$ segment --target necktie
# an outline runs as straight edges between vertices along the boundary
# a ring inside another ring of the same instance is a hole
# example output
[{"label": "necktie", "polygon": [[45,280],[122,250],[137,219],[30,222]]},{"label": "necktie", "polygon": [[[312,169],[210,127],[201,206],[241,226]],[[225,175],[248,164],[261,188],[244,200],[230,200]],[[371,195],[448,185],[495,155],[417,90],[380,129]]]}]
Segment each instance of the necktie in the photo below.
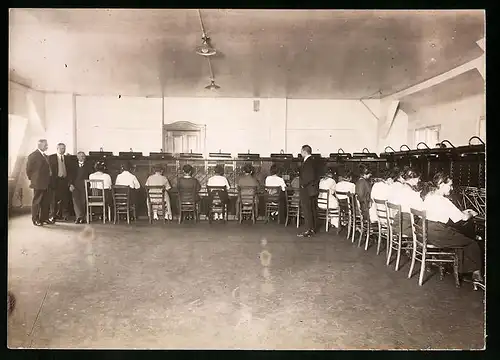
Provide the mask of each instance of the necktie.
[{"label": "necktie", "polygon": [[52,169],[51,169],[49,161],[47,155],[44,153],[42,153],[43,156],[45,161],[46,161],[49,167],[49,176],[53,177],[52,176]]},{"label": "necktie", "polygon": [[61,156],[59,157],[60,161],[58,171],[58,177],[62,177],[62,178],[66,177],[66,170],[64,160],[64,156]]}]

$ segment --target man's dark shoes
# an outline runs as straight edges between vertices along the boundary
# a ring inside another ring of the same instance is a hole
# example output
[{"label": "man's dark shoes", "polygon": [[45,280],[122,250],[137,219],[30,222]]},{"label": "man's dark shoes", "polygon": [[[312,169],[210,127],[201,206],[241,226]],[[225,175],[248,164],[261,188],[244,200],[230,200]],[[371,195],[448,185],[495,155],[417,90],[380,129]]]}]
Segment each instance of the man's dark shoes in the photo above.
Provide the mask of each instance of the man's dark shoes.
[{"label": "man's dark shoes", "polygon": [[55,222],[54,218],[50,218],[47,220],[42,221],[43,223],[50,224],[55,224]]},{"label": "man's dark shoes", "polygon": [[82,224],[83,222],[84,221],[80,218],[78,218],[75,220],[75,224]]},{"label": "man's dark shoes", "polygon": [[38,226],[43,226],[43,223],[37,220],[35,221],[33,221],[33,225]]}]

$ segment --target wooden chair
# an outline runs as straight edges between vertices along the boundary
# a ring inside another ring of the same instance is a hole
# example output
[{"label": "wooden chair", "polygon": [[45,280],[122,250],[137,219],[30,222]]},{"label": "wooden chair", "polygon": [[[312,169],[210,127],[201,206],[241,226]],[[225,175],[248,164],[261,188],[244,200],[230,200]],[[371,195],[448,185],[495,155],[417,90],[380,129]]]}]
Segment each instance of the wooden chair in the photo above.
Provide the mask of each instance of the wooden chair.
[{"label": "wooden chair", "polygon": [[120,215],[126,215],[127,219],[127,224],[130,224],[130,214],[133,214],[134,221],[136,221],[136,209],[135,204],[131,204],[131,190],[129,186],[117,185],[112,185],[112,193],[114,204],[114,224],[119,223],[120,219]]},{"label": "wooden chair", "polygon": [[388,214],[386,200],[373,199],[376,210],[378,230],[377,253],[379,256],[382,240],[383,237],[385,240],[386,246],[385,248],[387,253],[389,249],[389,239],[388,218]]},{"label": "wooden chair", "polygon": [[351,242],[354,243],[355,241],[355,236],[357,223],[359,219],[356,215],[357,208],[355,199],[355,195],[349,192],[347,195],[348,197],[348,207],[351,221],[350,226],[351,230],[350,232]]},{"label": "wooden chair", "polygon": [[153,220],[154,209],[159,210],[163,219],[163,223],[167,222],[165,218],[166,210],[166,204],[165,200],[166,190],[164,186],[146,186],[146,190],[148,202],[148,213],[149,223],[152,224]]},{"label": "wooden chair", "polygon": [[224,186],[207,186],[208,197],[209,201],[208,206],[208,220],[211,224],[213,219],[213,214],[218,213],[222,214],[224,224],[227,220],[227,205],[221,199],[219,193],[222,192],[227,192],[227,188]]},{"label": "wooden chair", "polygon": [[241,225],[244,215],[250,215],[252,219],[254,225],[256,221],[257,211],[256,205],[257,187],[238,187],[239,207],[239,221]]},{"label": "wooden chair", "polygon": [[103,216],[103,225],[106,221],[106,207],[108,210],[108,220],[111,220],[111,215],[110,204],[106,204],[106,199],[103,180],[85,180],[86,207],[86,216],[87,224],[89,224],[91,220],[91,211],[92,207],[98,207],[102,208]]},{"label": "wooden chair", "polygon": [[[330,220],[336,215],[339,216],[339,208],[331,209],[327,207],[329,203],[331,194],[330,195],[330,190],[323,189],[319,189],[319,194],[317,202],[317,216],[319,220],[325,220],[325,231],[328,232],[330,224]],[[337,235],[340,231],[340,218],[339,221],[339,226],[337,229]]]},{"label": "wooden chair", "polygon": [[459,258],[458,249],[439,247],[428,243],[427,235],[427,221],[425,211],[419,211],[414,209],[410,209],[410,213],[412,229],[413,243],[413,249],[412,260],[409,273],[408,278],[412,277],[415,263],[417,260],[421,262],[419,281],[419,285],[422,286],[423,284],[425,269],[427,263],[433,263],[438,265],[440,270],[440,279],[442,280],[444,276],[444,264],[453,264],[455,282],[456,288],[460,287],[459,268]]},{"label": "wooden chair", "polygon": [[300,207],[300,200],[299,193],[300,189],[296,188],[286,188],[286,206],[287,210],[285,224],[285,228],[288,224],[290,219],[294,217],[296,218],[296,227],[299,228],[300,222],[300,214],[301,216]]},{"label": "wooden chair", "polygon": [[198,221],[199,217],[197,197],[196,189],[194,187],[189,191],[179,189],[178,199],[179,211],[179,216],[178,223],[181,224],[184,214],[193,214],[193,219],[195,223]]},{"label": "wooden chair", "polygon": [[[266,223],[268,223],[270,219],[271,212],[280,212],[280,199],[282,191],[281,186],[266,186],[264,194],[265,202],[265,211]],[[280,224],[280,218],[278,215],[278,224]]]},{"label": "wooden chair", "polygon": [[[367,250],[369,242],[370,236],[372,232],[370,221],[368,214],[363,214],[357,194],[354,194],[353,199],[355,204],[354,208],[355,220],[354,233],[358,232],[359,232],[358,247],[360,247],[363,239],[363,235],[366,234],[365,250]],[[354,234],[353,235],[353,243],[354,241]]]},{"label": "wooden chair", "polygon": [[395,250],[396,252],[396,258],[395,271],[399,271],[399,267],[402,250],[409,252],[413,246],[413,240],[403,235],[402,224],[402,213],[400,205],[393,204],[389,202],[386,202],[388,222],[388,245],[386,250],[387,258],[386,265],[389,266],[392,258],[392,251]]},{"label": "wooden chair", "polygon": [[[337,198],[339,205],[339,232],[345,227],[347,226],[347,238],[349,238],[351,231],[352,214],[350,210],[348,192],[338,192],[338,191],[334,194]],[[339,195],[343,197],[339,199]]]}]

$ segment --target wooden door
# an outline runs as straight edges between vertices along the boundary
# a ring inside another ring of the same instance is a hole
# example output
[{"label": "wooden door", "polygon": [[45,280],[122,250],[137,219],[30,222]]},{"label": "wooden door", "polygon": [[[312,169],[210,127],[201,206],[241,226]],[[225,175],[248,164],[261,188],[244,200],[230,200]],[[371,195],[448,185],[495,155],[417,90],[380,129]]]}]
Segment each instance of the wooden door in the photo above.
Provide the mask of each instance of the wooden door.
[{"label": "wooden door", "polygon": [[166,135],[166,147],[167,151],[175,154],[192,152],[195,153],[200,152],[201,132],[197,131],[168,131]]}]

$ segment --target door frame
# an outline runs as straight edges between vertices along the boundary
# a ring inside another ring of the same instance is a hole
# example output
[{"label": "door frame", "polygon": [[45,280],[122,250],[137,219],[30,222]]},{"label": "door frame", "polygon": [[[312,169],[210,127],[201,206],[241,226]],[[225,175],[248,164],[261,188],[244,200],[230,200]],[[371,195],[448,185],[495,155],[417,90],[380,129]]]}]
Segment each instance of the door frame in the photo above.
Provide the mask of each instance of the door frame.
[{"label": "door frame", "polygon": [[167,141],[166,136],[168,131],[177,131],[196,132],[200,133],[201,142],[200,147],[200,151],[205,157],[206,147],[206,124],[197,124],[187,121],[179,121],[163,125],[162,133],[163,143],[163,148],[165,153],[167,149]]}]

